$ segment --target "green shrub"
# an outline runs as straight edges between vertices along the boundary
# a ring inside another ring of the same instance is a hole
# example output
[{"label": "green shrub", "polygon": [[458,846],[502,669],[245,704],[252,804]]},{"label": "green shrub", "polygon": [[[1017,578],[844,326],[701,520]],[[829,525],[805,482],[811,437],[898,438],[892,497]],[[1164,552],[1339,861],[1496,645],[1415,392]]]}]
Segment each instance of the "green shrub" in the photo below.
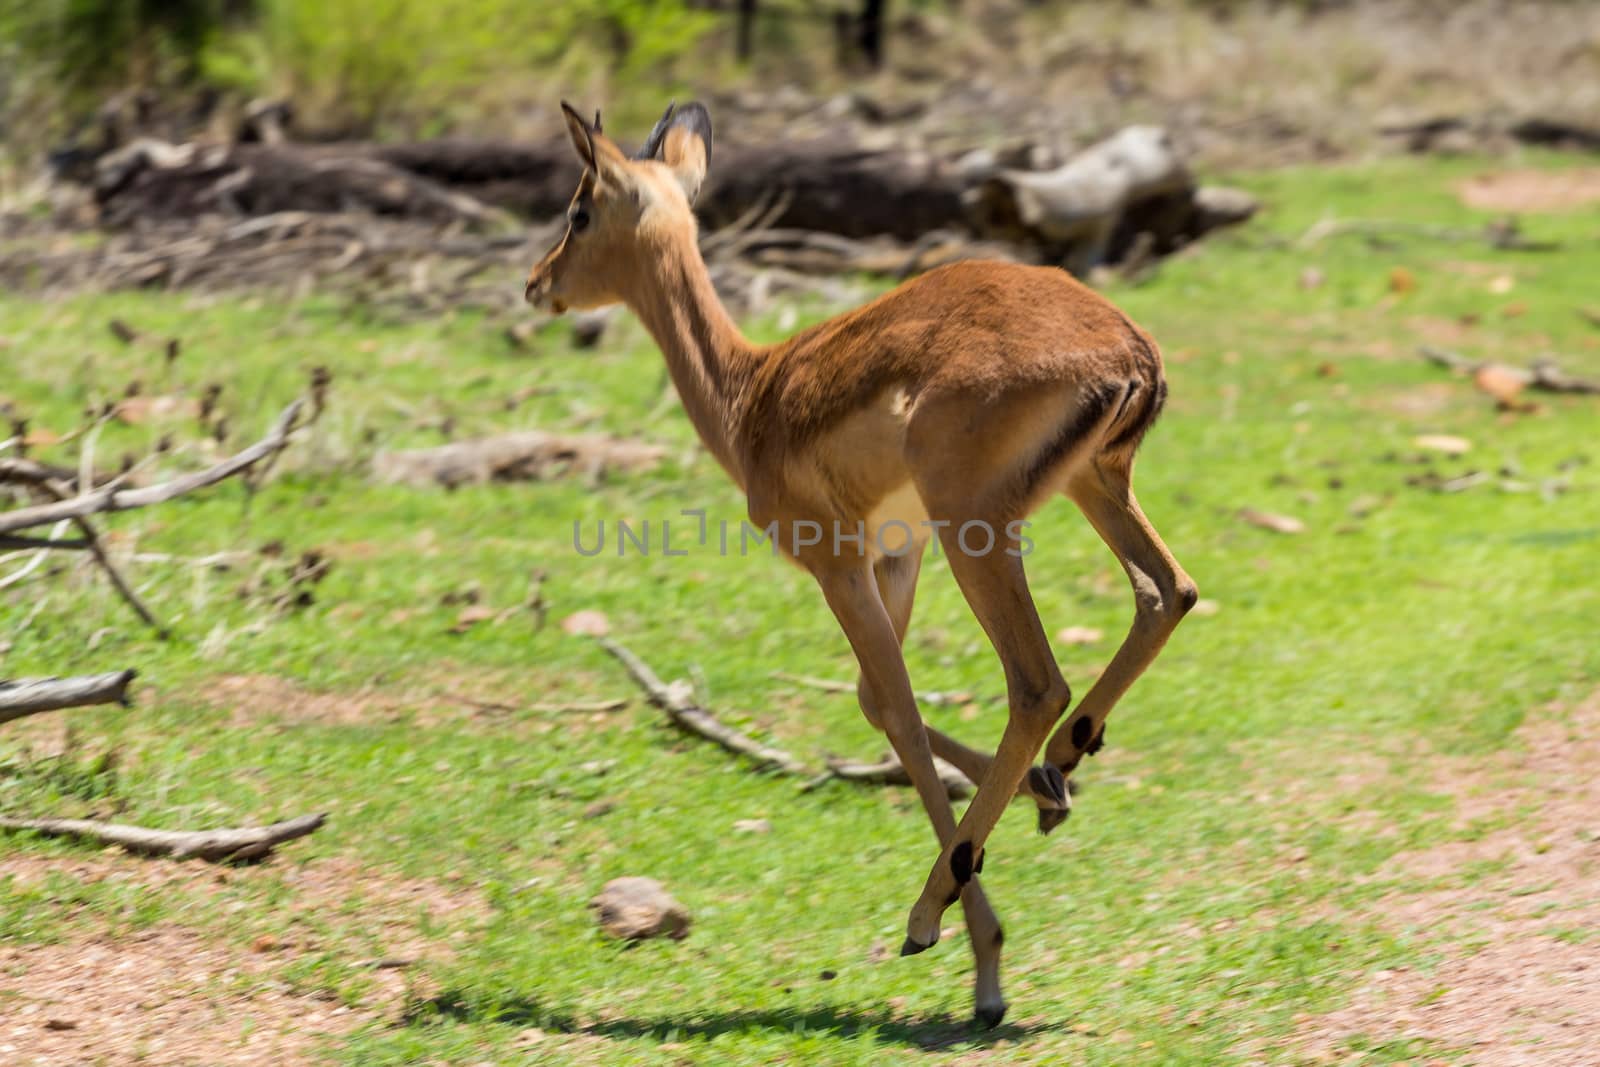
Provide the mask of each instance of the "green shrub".
[{"label": "green shrub", "polygon": [[398,132],[424,134],[447,128],[465,112],[481,116],[528,99],[534,87],[611,76],[629,82],[658,70],[690,50],[715,23],[715,16],[689,10],[681,0],[569,0],[563,3],[531,3],[527,0],[257,0],[257,16],[249,26],[220,35],[205,52],[203,66],[207,80],[244,93],[282,95],[294,100],[307,124],[347,132]]}]

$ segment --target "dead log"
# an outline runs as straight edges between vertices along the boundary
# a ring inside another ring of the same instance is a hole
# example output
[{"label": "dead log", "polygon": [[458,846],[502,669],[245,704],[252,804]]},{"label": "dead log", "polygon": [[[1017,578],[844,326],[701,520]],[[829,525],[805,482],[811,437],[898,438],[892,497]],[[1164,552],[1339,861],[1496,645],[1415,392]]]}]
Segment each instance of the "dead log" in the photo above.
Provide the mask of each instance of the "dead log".
[{"label": "dead log", "polygon": [[327,814],[303,816],[263,827],[201,831],[164,831],[129,825],[77,819],[32,819],[0,818],[0,830],[38,832],[46,835],[83,837],[106,845],[116,845],[136,854],[169,857],[175,859],[199,858],[211,862],[242,862],[265,858],[278,844],[310,834],[324,824]]},{"label": "dead log", "polygon": [[1055,170],[1041,172],[1000,170],[968,193],[965,201],[980,231],[988,236],[1049,248],[1078,274],[1114,258],[1116,237],[1128,244],[1139,232],[1155,232],[1168,241],[1182,231],[1186,216],[1192,213],[1194,181],[1166,131],[1158,127],[1133,126],[1089,148]]},{"label": "dead log", "polygon": [[38,713],[73,707],[112,704],[130,705],[126,688],[136,676],[136,670],[128,669],[122,671],[86,676],[0,681],[0,724]]},{"label": "dead log", "polygon": [[597,435],[561,435],[535,431],[522,431],[424,449],[379,452],[373,460],[373,473],[380,482],[418,486],[438,485],[447,488],[493,482],[543,480],[573,471],[594,478],[610,471],[641,471],[653,468],[667,452],[664,446]]},{"label": "dead log", "polygon": [[387,159],[383,148],[364,144],[321,146],[258,143],[221,146],[172,145],[142,138],[101,158],[96,167],[94,194],[106,226],[119,227],[158,219],[191,217],[209,213],[253,216],[288,211],[333,212],[357,210],[376,215],[396,215],[439,222],[489,222],[498,217],[496,212],[468,192],[448,187]]},{"label": "dead log", "polygon": [[680,681],[667,685],[634,653],[608,638],[598,637],[597,641],[607,652],[620,661],[647,695],[651,703],[666,713],[673,723],[685,731],[712,741],[730,752],[750,758],[760,765],[774,768],[791,775],[810,776],[812,772],[798,760],[786,752],[760,743],[741,732],[718,721],[712,713],[694,703],[688,683]]}]

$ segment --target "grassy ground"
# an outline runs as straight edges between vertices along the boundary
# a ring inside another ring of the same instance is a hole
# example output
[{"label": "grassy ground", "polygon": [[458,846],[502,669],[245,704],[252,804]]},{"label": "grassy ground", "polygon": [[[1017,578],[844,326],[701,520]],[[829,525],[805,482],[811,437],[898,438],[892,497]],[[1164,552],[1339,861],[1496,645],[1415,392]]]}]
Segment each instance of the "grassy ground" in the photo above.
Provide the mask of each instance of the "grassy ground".
[{"label": "grassy ground", "polygon": [[[806,757],[883,750],[848,697],[795,686],[773,671],[851,679],[849,650],[806,576],[761,554],[582,558],[572,548],[574,521],[667,519],[692,506],[737,525],[741,501],[693,440],[647,337],[630,320],[597,352],[572,351],[561,326],[522,353],[474,318],[401,326],[318,304],[138,294],[42,301],[0,296],[0,392],[44,429],[70,429],[82,408],[139,378],[148,394],[221,382],[236,441],[260,430],[316,364],[334,371],[329,414],[283,474],[250,501],[237,485],[107,523],[140,552],[193,557],[230,548],[252,554],[230,573],[159,561],[132,565],[140,586],[177,637],[154,641],[91,574],[45,574],[0,592],[0,665],[8,676],[140,667],[138,707],[82,710],[11,726],[0,737],[0,812],[106,813],[153,826],[232,824],[326,809],[331,823],[266,865],[214,879],[105,878],[93,849],[12,837],[5,861],[54,873],[0,875],[0,940],[18,949],[186,929],[210,946],[271,962],[218,980],[228,1042],[248,1043],[262,998],[308,995],[361,1010],[378,1005],[379,977],[363,962],[421,943],[402,1001],[317,1049],[337,1062],[906,1062],[908,1048],[929,1061],[1221,1064],[1255,1053],[1288,1062],[1297,1018],[1335,1008],[1363,974],[1429,962],[1428,936],[1374,918],[1397,885],[1383,864],[1396,853],[1471,834],[1430,775],[1435,754],[1484,755],[1505,744],[1530,709],[1587,694],[1600,680],[1599,593],[1587,578],[1600,550],[1600,472],[1593,398],[1540,397],[1537,414],[1496,415],[1488,398],[1414,357],[1421,341],[1517,363],[1554,351],[1569,371],[1600,373],[1600,332],[1579,315],[1600,272],[1600,209],[1529,217],[1524,232],[1559,249],[1519,253],[1404,229],[1296,243],[1327,214],[1474,229],[1491,217],[1460,205],[1451,187],[1489,164],[1409,162],[1246,178],[1271,206],[1265,217],[1111,294],[1165,346],[1173,400],[1140,456],[1140,499],[1216,611],[1191,617],[1111,721],[1106,752],[1085,766],[1077,814],[1048,840],[1034,835],[1032,808],[1013,810],[990,844],[985,879],[1005,924],[1010,1018],[994,1033],[969,1030],[969,959],[962,935],[917,958],[875,960],[874,945],[895,946],[933,853],[925,820],[910,793],[832,786],[807,794],[674,733],[638,702],[620,713],[491,712],[477,705],[633,696],[617,665],[558,620],[589,608],[665,676],[694,676],[711,706]],[[648,476],[434,492],[373,486],[362,473],[374,447],[435,442],[444,416],[461,436],[522,425],[636,432],[673,445],[673,461]],[[1109,554],[1064,500],[1035,516],[1031,580],[1047,628],[1098,627],[1102,642],[1058,649],[1068,678],[1081,694],[1125,627],[1132,600]],[[919,688],[971,692],[971,704],[928,711],[957,735],[992,745],[1006,714],[997,664],[941,564],[926,569],[907,654]],[[624,949],[598,935],[583,904],[607,879],[628,873],[659,877],[696,915],[690,939]],[[334,561],[311,606],[280,613],[263,605],[285,561],[314,548]],[[1462,1049],[1375,1033],[1349,1042],[1369,1062],[1461,1058]],[[496,610],[520,605],[537,570],[550,617],[541,630],[526,610],[451,633],[468,589]],[[367,906],[398,884],[430,886],[465,907],[418,906],[378,924]],[[337,862],[350,877],[317,909],[296,901],[296,873]],[[112,316],[185,344],[170,372],[154,345],[121,346],[105,329]],[[168,426],[112,428],[98,454],[143,450]],[[1283,536],[1240,521],[1241,506],[1298,516],[1307,531]],[[0,972],[0,1003],[29,994],[27,951]],[[1472,444],[1459,458],[1419,448],[1417,434],[1458,434]],[[1494,477],[1456,493],[1435,486],[1475,470]],[[767,819],[770,834],[737,834],[743,819]]]}]

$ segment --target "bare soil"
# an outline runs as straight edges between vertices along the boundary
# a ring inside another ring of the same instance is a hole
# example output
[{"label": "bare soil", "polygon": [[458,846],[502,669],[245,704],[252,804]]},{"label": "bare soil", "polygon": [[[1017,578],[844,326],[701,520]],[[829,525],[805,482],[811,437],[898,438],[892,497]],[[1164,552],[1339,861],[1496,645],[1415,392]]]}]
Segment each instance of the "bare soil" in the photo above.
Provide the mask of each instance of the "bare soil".
[{"label": "bare soil", "polygon": [[[228,882],[256,878],[280,878],[287,896],[274,906],[277,918],[316,915],[323,930],[341,920],[368,945],[380,945],[386,965],[373,968],[371,982],[354,1006],[323,992],[297,988],[282,977],[295,961],[336,948],[314,934],[258,935],[246,943],[168,921],[130,934],[85,933],[61,943],[0,946],[0,1061],[9,1064],[298,1064],[312,1062],[325,1043],[362,1026],[394,1017],[415,982],[401,963],[447,955],[451,946],[429,941],[418,928],[423,912],[433,921],[481,916],[487,908],[472,891],[428,880],[402,878],[341,858],[324,858],[282,870],[218,868],[198,863],[171,864],[106,853],[72,858],[19,854],[0,861],[0,877],[27,883],[64,873],[81,881],[123,882],[197,895],[219,892]],[[341,943],[336,950],[355,954],[354,943]],[[311,929],[291,922],[290,930]]]},{"label": "bare soil", "polygon": [[1380,905],[1379,920],[1403,937],[1424,939],[1437,958],[1432,967],[1386,970],[1370,974],[1343,1009],[1304,1021],[1296,1037],[1298,1051],[1318,1061],[1346,1060],[1353,1037],[1377,1044],[1418,1039],[1467,1053],[1465,1062],[1495,1067],[1571,1067],[1600,1064],[1600,775],[1600,693],[1573,709],[1536,712],[1517,733],[1515,743],[1491,760],[1446,760],[1438,784],[1455,797],[1461,826],[1484,829],[1478,836],[1396,856],[1380,875],[1418,884],[1419,890],[1394,893]]},{"label": "bare soil", "polygon": [[1461,183],[1456,191],[1465,204],[1478,209],[1514,213],[1548,213],[1574,210],[1600,201],[1600,167],[1552,171],[1518,170],[1476,176]]}]

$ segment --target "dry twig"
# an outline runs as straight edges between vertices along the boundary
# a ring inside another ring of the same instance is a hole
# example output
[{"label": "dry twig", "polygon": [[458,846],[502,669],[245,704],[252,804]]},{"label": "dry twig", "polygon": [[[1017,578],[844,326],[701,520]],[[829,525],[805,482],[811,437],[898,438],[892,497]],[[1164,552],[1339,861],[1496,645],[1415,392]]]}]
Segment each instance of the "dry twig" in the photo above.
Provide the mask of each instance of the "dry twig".
[{"label": "dry twig", "polygon": [[650,702],[665,712],[675,725],[688,732],[712,741],[731,752],[748,757],[765,766],[770,766],[792,775],[809,777],[814,773],[797,759],[786,752],[760,743],[741,732],[718,721],[712,713],[693,702],[689,685],[681,680],[667,685],[635,654],[609,638],[599,637],[597,641],[607,652],[620,661],[649,697]]},{"label": "dry twig", "polygon": [[114,485],[88,491],[66,500],[0,513],[0,534],[66,520],[78,520],[93,514],[128,510],[154,505],[214,484],[249,468],[263,459],[277,453],[286,446],[303,404],[297,399],[281,413],[264,438],[233,456],[204,470],[180,476],[165,482],[143,488],[121,489]]},{"label": "dry twig", "polygon": [[[911,785],[910,777],[899,760],[892,756],[880,762],[868,763],[838,759],[828,759],[828,771],[808,782],[804,788],[809,791],[833,780],[844,780],[862,784],[885,785]],[[934,763],[940,779],[950,797],[956,800],[971,794],[974,788],[973,783],[956,767],[935,756]]]}]

